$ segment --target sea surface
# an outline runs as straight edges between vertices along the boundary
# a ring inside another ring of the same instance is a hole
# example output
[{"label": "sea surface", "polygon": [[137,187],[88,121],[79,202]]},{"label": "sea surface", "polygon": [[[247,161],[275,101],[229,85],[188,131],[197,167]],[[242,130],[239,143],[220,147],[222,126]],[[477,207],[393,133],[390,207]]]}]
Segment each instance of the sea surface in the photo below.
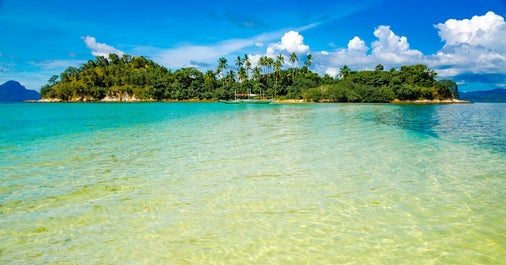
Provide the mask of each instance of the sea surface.
[{"label": "sea surface", "polygon": [[503,264],[506,260],[506,104],[424,105],[356,104],[254,105],[231,105],[219,103],[106,103],[62,104],[0,104],[0,264]]}]

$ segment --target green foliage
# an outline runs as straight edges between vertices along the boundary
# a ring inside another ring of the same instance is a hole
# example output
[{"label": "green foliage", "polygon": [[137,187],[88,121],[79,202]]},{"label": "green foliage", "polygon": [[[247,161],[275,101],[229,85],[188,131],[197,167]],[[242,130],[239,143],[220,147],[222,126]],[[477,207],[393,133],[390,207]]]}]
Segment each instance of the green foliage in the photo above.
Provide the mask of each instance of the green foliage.
[{"label": "green foliage", "polygon": [[366,102],[383,103],[390,102],[396,98],[394,93],[390,87],[386,86],[376,87],[365,85],[357,85],[356,87],[356,91],[358,95],[360,95],[361,102]]},{"label": "green foliage", "polygon": [[325,88],[318,87],[314,87],[312,88],[306,89],[303,93],[303,98],[307,100],[317,102],[321,101],[324,97],[324,90]]},{"label": "green foliage", "polygon": [[438,82],[439,84],[447,87],[451,90],[452,94],[453,97],[459,99],[457,98],[461,98],[460,97],[458,89],[458,85],[454,81],[445,79],[446,80],[441,80]]},{"label": "green foliage", "polygon": [[396,99],[402,100],[435,99],[441,99],[452,98],[451,81],[437,82],[434,78],[438,75],[426,66],[422,65],[402,66],[400,70],[392,69],[389,71],[384,71],[383,65],[377,65],[373,71],[353,71],[345,65],[341,68],[340,75],[341,80],[335,80],[330,83],[327,76],[322,79],[324,85],[314,88],[304,90],[303,96],[306,100],[315,101],[342,102],[390,102]]},{"label": "green foliage", "polygon": [[117,54],[112,54],[107,58],[99,56],[94,60],[90,60],[79,68],[70,67],[60,74],[60,81],[57,82],[54,76],[48,81],[48,84],[41,89],[42,98],[57,98],[68,101],[91,100],[101,100],[107,96],[114,97],[122,97],[123,95],[134,96],[141,99],[159,99],[163,94],[164,81],[170,79],[172,74],[165,68],[154,63],[154,62],[143,57],[132,57],[124,54],[121,58]]},{"label": "green foliage", "polygon": [[[120,56],[111,53],[107,58],[100,56],[83,64],[79,68],[69,67],[59,75],[53,75],[41,89],[41,98],[55,98],[67,101],[86,101],[101,100],[107,97],[119,99],[134,97],[143,100],[232,99],[236,93],[252,93],[281,98],[304,99],[312,101],[333,102],[389,102],[395,99],[406,100],[413,100],[421,98],[432,99],[454,98],[458,93],[457,85],[450,80],[435,81],[436,73],[423,65],[402,66],[400,70],[392,69],[386,72],[381,64],[377,65],[373,71],[353,71],[346,65],[341,68],[341,73],[337,79],[327,75],[321,76],[309,69],[312,63],[312,56],[308,54],[302,67],[294,67],[299,58],[293,52],[288,59],[281,55],[274,58],[265,56],[261,57],[256,67],[252,67],[248,55],[238,56],[235,62],[236,70],[230,69],[225,58],[218,58],[216,71],[208,70],[204,73],[194,68],[181,68],[172,72],[144,57]],[[291,68],[284,67],[287,60]]]},{"label": "green foliage", "polygon": [[395,99],[395,95],[389,87],[381,87],[377,88],[367,85],[354,83],[350,80],[340,80],[332,84],[327,84],[314,88],[306,89],[304,93],[304,98],[311,101],[338,102],[389,102]]},{"label": "green foliage", "polygon": [[396,97],[400,100],[416,100],[420,98],[421,96],[421,92],[419,88],[410,84],[405,83],[401,85],[397,85],[393,86],[393,93],[394,91]]}]

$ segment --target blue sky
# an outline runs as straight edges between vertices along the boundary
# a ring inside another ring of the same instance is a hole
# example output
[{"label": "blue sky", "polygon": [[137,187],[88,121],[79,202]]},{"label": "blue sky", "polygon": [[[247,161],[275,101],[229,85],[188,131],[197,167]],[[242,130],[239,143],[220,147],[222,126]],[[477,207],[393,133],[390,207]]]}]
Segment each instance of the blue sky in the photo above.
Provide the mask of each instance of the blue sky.
[{"label": "blue sky", "polygon": [[312,70],[322,74],[336,75],[344,64],[353,70],[372,69],[378,64],[383,64],[386,69],[403,65],[423,63],[436,70],[440,77],[452,79],[458,83],[461,91],[483,90],[506,86],[506,0],[435,0],[417,1],[395,0],[275,1],[166,1],[162,0],[118,1],[90,0],[86,1],[28,0],[0,0],[0,84],[10,80],[17,80],[30,89],[39,90],[52,75],[60,73],[69,66],[78,66],[98,55],[112,53],[145,56],[170,69],[193,66],[201,70],[216,69],[218,57],[227,57],[230,66],[238,55],[249,54],[253,61],[260,56],[297,53],[301,64],[307,53],[313,54]]}]

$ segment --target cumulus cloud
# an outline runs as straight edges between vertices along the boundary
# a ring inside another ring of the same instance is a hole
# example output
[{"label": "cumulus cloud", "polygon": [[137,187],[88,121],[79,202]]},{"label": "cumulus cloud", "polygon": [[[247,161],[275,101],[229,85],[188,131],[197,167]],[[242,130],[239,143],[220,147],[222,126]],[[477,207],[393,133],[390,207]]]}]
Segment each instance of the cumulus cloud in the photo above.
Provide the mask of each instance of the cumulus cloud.
[{"label": "cumulus cloud", "polygon": [[423,57],[423,54],[419,51],[410,49],[407,37],[403,36],[398,36],[391,30],[389,26],[382,25],[377,28],[374,32],[374,36],[378,39],[372,43],[372,56],[381,61],[388,63],[400,64],[403,63],[411,63],[416,61],[420,61]]},{"label": "cumulus cloud", "polygon": [[505,51],[506,49],[506,25],[503,17],[500,16],[491,11],[482,16],[474,16],[470,19],[457,20],[455,19],[450,19],[443,23],[435,25],[442,40],[446,42],[445,47],[452,46],[457,46],[461,44],[467,44],[473,46],[482,46]]},{"label": "cumulus cloud", "polygon": [[[318,58],[329,62],[328,69],[332,69],[338,66],[348,65],[349,67],[363,69],[368,69],[378,64],[382,64],[393,67],[403,64],[422,63],[425,59],[424,55],[418,50],[411,49],[406,36],[399,36],[392,31],[389,26],[381,25],[373,32],[377,39],[371,44],[371,50],[360,37],[356,36],[348,42],[347,48],[338,49],[335,53],[322,54]],[[327,61],[324,57],[328,57]],[[372,52],[368,53],[369,49]]]},{"label": "cumulus cloud", "polygon": [[92,51],[92,55],[97,56],[101,56],[108,57],[109,54],[116,54],[120,56],[121,56],[125,53],[124,52],[115,48],[104,43],[98,43],[95,38],[96,37],[87,36],[82,38],[88,48]]},{"label": "cumulus cloud", "polygon": [[[266,46],[273,52],[282,49],[287,51],[298,50],[305,52],[309,50],[309,46],[303,44],[303,37],[297,32],[306,30],[317,26],[319,23],[313,23],[294,29],[293,33],[289,34],[284,30],[269,32],[243,39],[231,39],[222,41],[208,45],[193,45],[191,44],[181,45],[171,48],[138,47],[134,50],[141,54],[150,54],[150,58],[163,65],[169,68],[176,68],[196,66],[189,61],[206,63],[212,65],[216,65],[218,57],[226,57],[233,54],[235,56],[244,54],[248,50],[252,50]],[[271,43],[280,37],[283,33],[285,35],[281,42],[277,43]],[[251,61],[254,67],[256,64],[255,60]],[[249,55],[253,57],[258,55]]]},{"label": "cumulus cloud", "polygon": [[506,25],[504,18],[492,12],[488,12],[482,16],[474,16],[470,19],[457,20],[455,19],[450,19],[443,23],[435,25],[441,38],[445,43],[444,47],[433,56],[430,63],[436,67],[444,67],[441,73],[446,76],[466,75],[466,73],[483,74],[492,74],[499,73],[506,74],[506,33]]},{"label": "cumulus cloud", "polygon": [[178,68],[192,66],[191,61],[205,62],[206,63],[215,62],[221,57],[250,46],[255,46],[256,40],[254,39],[237,39],[220,42],[214,45],[207,46],[201,45],[186,45],[171,49],[162,51],[155,55],[153,59],[170,68]]},{"label": "cumulus cloud", "polygon": [[[170,68],[177,68],[193,66],[189,61],[194,61],[203,62],[211,64],[216,62],[218,58],[235,53],[247,48],[257,47],[258,48],[264,46],[264,44],[276,39],[284,32],[279,31],[258,35],[248,39],[235,39],[227,40],[211,45],[184,45],[174,48],[157,51],[152,57],[154,60]],[[303,53],[308,51],[310,47],[303,43],[303,36],[296,31],[291,31],[284,33],[280,42],[268,44],[266,55],[271,57],[276,55],[281,52],[290,52]],[[261,55],[249,55],[253,67],[256,65]],[[316,23],[299,28],[303,30],[314,27]]]},{"label": "cumulus cloud", "polygon": [[356,36],[348,42],[347,48],[338,49],[336,52],[327,52],[327,51],[315,54],[315,62],[327,62],[327,66],[324,72],[332,76],[334,75],[330,74],[336,69],[343,65],[354,66],[359,66],[361,69],[372,63],[372,57],[367,55],[369,49],[363,40]]},{"label": "cumulus cloud", "polygon": [[261,57],[261,55],[248,55],[248,59],[250,62],[253,68],[259,65],[258,64],[258,63]]},{"label": "cumulus cloud", "polygon": [[334,67],[328,67],[325,72],[325,74],[330,75],[328,76],[334,77],[338,76],[339,72],[339,69]]},{"label": "cumulus cloud", "polygon": [[290,31],[285,33],[281,39],[281,42],[270,44],[267,49],[267,54],[271,56],[279,52],[285,51],[289,53],[293,53],[294,52],[299,54],[303,53],[307,53],[309,50],[309,46],[304,44],[304,37],[296,31]]},{"label": "cumulus cloud", "polygon": [[353,39],[348,42],[348,54],[353,55],[365,56],[367,52],[370,49],[364,44],[366,43],[357,36],[356,35]]},{"label": "cumulus cloud", "polygon": [[[488,12],[484,15],[461,20],[451,19],[434,26],[445,45],[434,54],[424,54],[418,50],[411,48],[407,37],[397,35],[389,26],[383,25],[376,28],[374,32],[376,39],[368,46],[360,37],[356,36],[348,42],[348,46],[331,52],[325,52],[315,53],[315,69],[322,73],[334,75],[344,64],[355,70],[370,69],[378,64],[383,64],[386,69],[408,64],[425,64],[437,71],[440,77],[453,79],[460,84],[479,86],[478,81],[487,82],[496,82],[491,86],[500,86],[506,82],[506,27],[506,23],[503,17],[492,12]],[[477,78],[469,78],[473,75]]]}]

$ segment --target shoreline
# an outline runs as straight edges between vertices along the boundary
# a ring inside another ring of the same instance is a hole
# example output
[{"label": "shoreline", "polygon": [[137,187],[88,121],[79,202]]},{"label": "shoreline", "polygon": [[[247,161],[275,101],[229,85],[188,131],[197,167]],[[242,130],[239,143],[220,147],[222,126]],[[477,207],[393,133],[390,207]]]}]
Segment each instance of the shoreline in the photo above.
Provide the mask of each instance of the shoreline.
[{"label": "shoreline", "polygon": [[396,99],[390,102],[377,103],[371,102],[342,102],[322,101],[318,102],[294,99],[284,99],[280,100],[274,100],[274,104],[324,104],[335,103],[358,104],[395,104],[418,105],[441,104],[473,104],[473,102],[464,100],[454,99],[445,99],[441,100],[437,99],[431,100],[427,99],[409,100],[400,100]]},{"label": "shoreline", "polygon": [[430,100],[426,99],[410,100],[406,100],[402,101],[397,99],[389,103],[396,104],[421,104],[419,105],[428,104],[473,104],[471,103],[473,102],[464,100],[456,99],[444,99],[442,100],[438,99]]},{"label": "shoreline", "polygon": [[[323,104],[336,103],[359,104],[394,104],[419,105],[442,104],[473,104],[473,102],[464,100],[454,99],[442,99],[444,100],[437,99],[431,100],[427,99],[409,100],[400,100],[396,99],[390,102],[379,103],[369,102],[340,102],[322,101],[320,102],[308,101],[301,99],[274,99],[272,104]],[[26,103],[147,103],[151,102],[156,103],[208,103],[221,102],[217,99],[198,99],[176,100],[169,100],[137,99],[138,98],[122,100],[113,99],[101,100],[76,100],[66,101],[59,99],[49,98],[51,99],[30,100],[22,101]]]},{"label": "shoreline", "polygon": [[22,102],[29,103],[151,103],[149,102],[156,103],[161,103],[165,102],[170,103],[178,103],[176,102],[185,103],[193,103],[191,102],[199,103],[216,102],[220,102],[220,100],[214,99],[202,99],[204,100],[199,99],[177,100],[164,100],[142,99],[115,100],[117,99],[110,100],[75,100],[65,101],[61,99],[56,99],[52,98],[50,99],[30,100],[26,100]]}]

